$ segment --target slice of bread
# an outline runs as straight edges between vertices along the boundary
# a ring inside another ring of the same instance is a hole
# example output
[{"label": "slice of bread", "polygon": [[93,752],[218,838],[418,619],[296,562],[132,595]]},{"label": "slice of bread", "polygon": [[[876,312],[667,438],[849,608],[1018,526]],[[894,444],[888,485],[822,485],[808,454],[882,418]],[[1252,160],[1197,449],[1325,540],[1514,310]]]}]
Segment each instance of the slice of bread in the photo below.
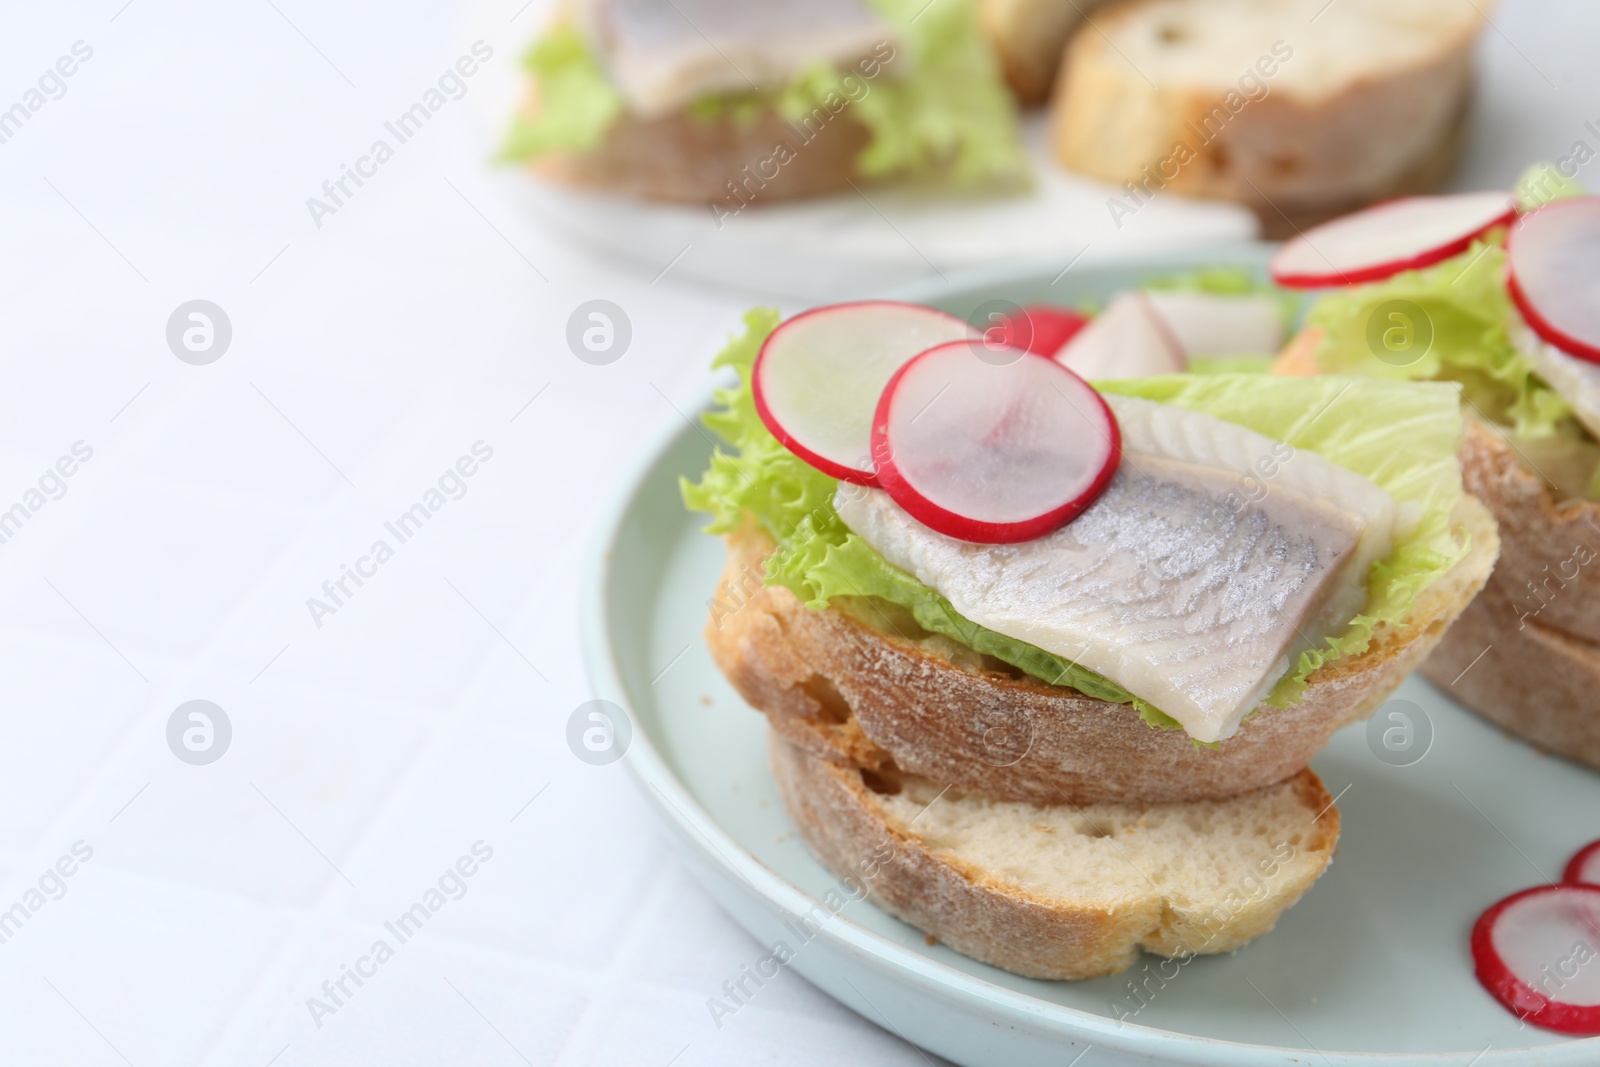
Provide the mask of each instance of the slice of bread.
[{"label": "slice of bread", "polygon": [[1595,693],[1600,692],[1600,505],[1586,499],[1557,503],[1548,485],[1500,434],[1471,424],[1461,451],[1465,484],[1483,499],[1499,522],[1504,549],[1486,589],[1462,616],[1424,666],[1423,673],[1452,696],[1487,719],[1553,753],[1600,769],[1600,718],[1594,714]]},{"label": "slice of bread", "polygon": [[1335,730],[1370,713],[1417,667],[1488,578],[1498,547],[1493,521],[1477,501],[1463,496],[1455,518],[1471,541],[1470,553],[1420,597],[1405,626],[1379,629],[1367,653],[1334,661],[1313,674],[1303,700],[1285,709],[1263,706],[1214,749],[1195,745],[1183,731],[1151,728],[1131,706],[1097,700],[1069,688],[1045,684],[943,637],[923,632],[906,613],[880,602],[859,599],[819,610],[808,608],[789,590],[755,581],[773,544],[753,528],[729,537],[730,555],[705,634],[713,659],[730,682],[786,739],[821,758],[874,770],[893,765],[913,774],[998,799],[1040,803],[1173,802],[1231,796],[1286,779],[1305,768]]},{"label": "slice of bread", "polygon": [[1067,48],[1052,107],[1052,140],[1056,156],[1067,168],[1114,183],[1141,187],[1136,195],[1121,196],[1130,215],[1146,197],[1163,192],[1237,201],[1255,210],[1268,234],[1276,237],[1379,200],[1437,188],[1452,170],[1473,78],[1472,48],[1492,5],[1441,0],[1146,0],[1126,0],[1094,16],[1095,32],[1077,32]]},{"label": "slice of bread", "polygon": [[979,9],[980,24],[993,47],[1008,85],[1022,104],[1039,104],[1049,99],[1069,36],[1095,9],[1104,6],[1108,0],[980,0]]},{"label": "slice of bread", "polygon": [[1299,899],[1329,863],[1339,834],[1339,813],[1316,774],[1307,769],[1284,782],[1226,800],[1163,805],[1105,804],[1084,806],[1005,803],[941,788],[932,782],[888,769],[878,775],[819,759],[773,735],[772,762],[780,795],[802,838],[824,866],[891,913],[964,954],[1029,978],[1086,979],[1124,971],[1142,949],[1170,958],[1227,952],[1272,929],[1281,913]]},{"label": "slice of bread", "polygon": [[[870,139],[867,129],[851,117],[847,106],[838,113],[793,126],[771,110],[745,122],[732,118],[699,118],[683,113],[648,119],[626,114],[617,119],[598,146],[586,152],[545,153],[528,165],[533,172],[545,179],[586,190],[648,200],[698,206],[713,205],[731,214],[747,205],[773,203],[850,189],[856,159]],[[537,86],[525,106],[529,116],[538,113]]]},{"label": "slice of bread", "polygon": [[1472,422],[1461,449],[1464,487],[1482,500],[1497,520],[1503,549],[1492,581],[1517,611],[1526,612],[1544,629],[1562,632],[1592,642],[1600,642],[1600,503],[1588,500],[1571,500],[1558,503],[1544,477],[1528,464],[1539,462],[1522,454],[1501,435]]},{"label": "slice of bread", "polygon": [[1596,693],[1600,693],[1600,645],[1549,628],[1533,617],[1523,619],[1525,608],[1509,598],[1495,579],[1466,610],[1434,654],[1423,664],[1422,673],[1452,697],[1493,723],[1551,753],[1600,769],[1600,717],[1595,714]]}]

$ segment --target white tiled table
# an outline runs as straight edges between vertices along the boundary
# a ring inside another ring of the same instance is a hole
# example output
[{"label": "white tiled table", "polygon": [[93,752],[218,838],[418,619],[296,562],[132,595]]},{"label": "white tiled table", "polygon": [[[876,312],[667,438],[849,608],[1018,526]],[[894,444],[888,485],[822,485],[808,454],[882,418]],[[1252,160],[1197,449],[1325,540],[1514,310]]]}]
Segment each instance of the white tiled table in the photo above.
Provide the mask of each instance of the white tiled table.
[{"label": "white tiled table", "polygon": [[[0,1063],[110,1065],[923,1063],[924,1055],[839,1007],[787,972],[719,1030],[705,1001],[760,950],[690,882],[619,766],[587,767],[562,742],[567,714],[588,696],[575,632],[576,572],[599,503],[648,431],[701,401],[708,354],[752,298],[637,271],[556,242],[517,206],[516,174],[485,169],[486,141],[466,101],[452,102],[319,229],[304,205],[467,47],[452,4],[311,4],[298,0],[101,0],[13,6],[0,41],[0,109],[81,39],[94,54],[0,151],[0,511],[81,440],[94,456],[0,548],[0,914],[80,841],[94,852],[0,943]],[[1508,0],[1486,45],[1490,90],[1470,147],[1468,185],[1507,180],[1526,158],[1563,154],[1600,112],[1591,6]],[[319,628],[306,606],[479,440],[494,457]],[[315,1022],[306,1003],[344,973],[476,843],[494,852],[417,933]],[[572,357],[563,338],[571,309],[599,296],[627,309],[635,342],[621,362],[595,368]],[[180,363],[163,340],[171,310],[197,296],[223,306],[233,325],[232,347],[209,367]],[[226,709],[234,738],[220,762],[190,767],[166,747],[166,721],[178,704],[199,697]]]}]

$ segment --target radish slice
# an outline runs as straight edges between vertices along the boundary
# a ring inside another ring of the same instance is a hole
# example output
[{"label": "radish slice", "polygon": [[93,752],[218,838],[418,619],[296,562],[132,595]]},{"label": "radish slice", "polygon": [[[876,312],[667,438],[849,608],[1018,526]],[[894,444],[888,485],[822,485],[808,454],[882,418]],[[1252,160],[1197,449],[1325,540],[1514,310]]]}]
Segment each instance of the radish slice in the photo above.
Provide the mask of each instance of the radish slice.
[{"label": "radish slice", "polygon": [[1509,896],[1484,912],[1472,930],[1471,947],[1479,980],[1504,1006],[1526,1021],[1551,1030],[1580,1034],[1600,1034],[1600,885],[1539,886]]},{"label": "radish slice", "polygon": [[1116,297],[1064,346],[1055,353],[1054,359],[1086,380],[1112,380],[1182,372],[1187,369],[1187,361],[1182,348],[1148,296],[1140,291],[1128,291]]},{"label": "radish slice", "polygon": [[1275,298],[1261,294],[1228,295],[1203,292],[1152,290],[1147,292],[1150,301],[1188,358],[1277,353],[1284,341],[1283,311]]},{"label": "radish slice", "polygon": [[1426,267],[1466,250],[1473,240],[1496,226],[1510,224],[1517,215],[1512,193],[1499,191],[1399,198],[1317,226],[1286,242],[1272,258],[1270,270],[1275,281],[1284,287],[1307,288],[1359,284],[1384,279],[1400,272]]},{"label": "radish slice", "polygon": [[1517,221],[1508,238],[1508,280],[1511,295],[1531,328],[1546,342],[1574,356],[1600,363],[1600,273],[1600,198],[1586,197],[1552,202]]},{"label": "radish slice", "polygon": [[1033,353],[1048,356],[1054,354],[1091,320],[1071,310],[1048,305],[1030,305],[1021,307],[998,326],[985,332],[986,340]]},{"label": "radish slice", "polygon": [[960,341],[932,348],[905,365],[885,388],[873,423],[873,452],[880,484],[910,515],[939,533],[978,543],[1013,543],[1043,536],[1074,518],[1106,488],[1121,461],[1120,433],[1114,416],[1099,394],[1073,373],[1047,358],[1022,358],[999,364],[984,342]]},{"label": "radish slice", "polygon": [[1563,873],[1563,882],[1570,884],[1600,885],[1600,839],[1581,848],[1570,860]]},{"label": "radish slice", "polygon": [[872,419],[885,385],[908,360],[936,345],[977,335],[977,331],[958,318],[924,306],[892,301],[866,301],[825,306],[804,312],[781,324],[763,343],[752,372],[752,395],[759,417],[777,439],[802,460],[834,478],[865,485],[877,485],[871,457]]}]

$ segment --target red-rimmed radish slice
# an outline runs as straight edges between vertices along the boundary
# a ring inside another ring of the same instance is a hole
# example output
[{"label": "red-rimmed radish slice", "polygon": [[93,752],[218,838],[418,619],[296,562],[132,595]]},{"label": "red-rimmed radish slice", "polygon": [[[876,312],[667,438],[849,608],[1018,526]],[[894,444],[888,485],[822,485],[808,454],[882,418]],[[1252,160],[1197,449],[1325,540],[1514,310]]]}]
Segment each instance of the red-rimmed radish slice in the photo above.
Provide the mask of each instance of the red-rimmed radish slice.
[{"label": "red-rimmed radish slice", "polygon": [[752,395],[759,417],[776,438],[801,459],[832,477],[860,484],[876,485],[871,456],[872,420],[884,388],[894,373],[915,356],[937,345],[978,335],[976,330],[957,317],[920,305],[889,301],[866,301],[825,306],[804,312],[782,323],[763,343],[752,372]]},{"label": "red-rimmed radish slice", "polygon": [[1142,291],[1128,291],[1117,296],[1064,346],[1055,353],[1054,359],[1086,380],[1108,380],[1144,377],[1186,371],[1187,361],[1183,349],[1150,298]]},{"label": "red-rimmed radish slice", "polygon": [[1563,873],[1563,883],[1600,885],[1600,839],[1583,847],[1570,860]]},{"label": "red-rimmed radish slice", "polygon": [[1272,258],[1270,272],[1279,285],[1298,288],[1315,288],[1365,283],[1380,280],[1406,270],[1420,269],[1465,251],[1474,239],[1497,226],[1509,224],[1517,217],[1513,195],[1505,190],[1395,199],[1319,225],[1286,242]]},{"label": "red-rimmed radish slice", "polygon": [[1043,536],[1074,518],[1107,487],[1121,459],[1120,433],[1114,416],[1096,390],[1055,361],[1032,357],[1000,362],[982,341],[960,341],[935,347],[903,366],[885,389],[873,423],[873,452],[880,484],[910,515],[941,534],[978,543],[1013,543]]},{"label": "red-rimmed radish slice", "polygon": [[1544,1028],[1574,1034],[1600,1034],[1600,885],[1539,886],[1509,896],[1484,912],[1472,929],[1471,946],[1478,979],[1496,999],[1520,1018]]},{"label": "red-rimmed radish slice", "polygon": [[1552,202],[1521,218],[1508,235],[1508,288],[1528,325],[1546,342],[1574,356],[1600,363],[1600,262],[1600,197],[1584,197]]},{"label": "red-rimmed radish slice", "polygon": [[1226,294],[1172,290],[1149,290],[1148,298],[1188,358],[1277,353],[1285,340],[1283,311],[1276,298],[1263,294]]},{"label": "red-rimmed radish slice", "polygon": [[1007,316],[996,326],[985,331],[985,339],[991,342],[1041,355],[1053,355],[1090,321],[1084,316],[1068,309],[1047,305],[1027,305]]}]

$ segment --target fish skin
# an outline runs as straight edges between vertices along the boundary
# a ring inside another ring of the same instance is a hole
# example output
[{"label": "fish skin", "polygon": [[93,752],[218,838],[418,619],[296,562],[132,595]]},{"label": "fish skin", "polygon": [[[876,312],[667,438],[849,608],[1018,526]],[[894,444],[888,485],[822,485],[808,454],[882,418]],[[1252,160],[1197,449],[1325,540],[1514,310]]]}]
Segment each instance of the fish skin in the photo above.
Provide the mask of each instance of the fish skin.
[{"label": "fish skin", "polygon": [[[892,563],[936,590],[971,621],[1078,662],[1164,710],[1200,742],[1226,739],[1287,671],[1295,656],[1337,630],[1365,603],[1364,580],[1374,551],[1388,554],[1388,530],[1367,538],[1370,527],[1394,524],[1393,499],[1369,481],[1311,454],[1296,454],[1259,500],[1240,497],[1241,460],[1278,443],[1210,416],[1109,396],[1128,430],[1123,462],[1105,493],[1072,522],[1046,537],[1015,545],[980,545],[943,536],[913,520],[881,490],[848,489],[837,494],[836,507],[846,525]],[[1190,460],[1209,452],[1235,466],[1200,465]],[[1184,458],[1136,449],[1136,445],[1159,446]],[[1167,409],[1157,420],[1143,405]]]},{"label": "fish skin", "polygon": [[[1369,479],[1330,462],[1320,456],[1206,414],[1137,397],[1106,395],[1105,400],[1117,419],[1126,450],[1144,452],[1234,473],[1235,484],[1224,502],[1234,503],[1285,488],[1328,504],[1361,520],[1364,528],[1353,565],[1354,578],[1332,597],[1316,629],[1328,634],[1340,629],[1366,604],[1365,578],[1374,563],[1390,555],[1395,540],[1408,534],[1416,518],[1404,515],[1391,495]],[[1315,424],[1328,411],[1306,412],[1307,425]]]}]

